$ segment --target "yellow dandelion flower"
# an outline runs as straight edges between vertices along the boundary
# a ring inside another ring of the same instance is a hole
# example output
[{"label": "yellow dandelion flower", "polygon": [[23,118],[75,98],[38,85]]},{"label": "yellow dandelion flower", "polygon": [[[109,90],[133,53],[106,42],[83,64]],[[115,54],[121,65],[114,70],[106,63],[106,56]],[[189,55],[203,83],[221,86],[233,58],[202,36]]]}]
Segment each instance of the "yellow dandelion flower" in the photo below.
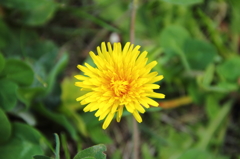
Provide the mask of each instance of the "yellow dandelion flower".
[{"label": "yellow dandelion flower", "polygon": [[160,86],[154,83],[163,79],[163,76],[158,74],[157,72],[151,72],[151,69],[157,64],[156,60],[147,64],[148,59],[146,51],[140,53],[139,46],[133,47],[135,46],[128,41],[122,50],[121,43],[114,43],[114,47],[109,42],[106,46],[104,42],[97,49],[98,55],[96,55],[92,52],[89,53],[93,61],[96,65],[96,68],[91,66],[87,63],[83,64],[86,66],[79,65],[77,66],[85,75],[76,75],[75,78],[81,81],[74,84],[82,89],[80,90],[86,90],[89,92],[79,97],[75,100],[80,101],[81,105],[86,105],[83,112],[96,111],[95,116],[101,120],[105,119],[102,128],[106,129],[114,117],[117,112],[116,119],[118,123],[120,121],[124,108],[133,115],[138,122],[141,123],[142,119],[139,113],[144,113],[146,108],[153,106],[157,107],[159,103],[150,98],[165,98],[164,94],[153,92],[154,88],[159,90]]}]

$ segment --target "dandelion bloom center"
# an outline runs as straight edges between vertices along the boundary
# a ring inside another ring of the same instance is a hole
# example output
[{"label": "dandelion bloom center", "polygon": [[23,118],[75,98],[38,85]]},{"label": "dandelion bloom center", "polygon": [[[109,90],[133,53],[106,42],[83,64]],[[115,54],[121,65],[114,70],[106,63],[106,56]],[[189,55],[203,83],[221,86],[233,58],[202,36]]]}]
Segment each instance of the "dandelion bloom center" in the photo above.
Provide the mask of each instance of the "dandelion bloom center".
[{"label": "dandelion bloom center", "polygon": [[128,42],[122,50],[121,43],[114,43],[113,49],[110,43],[108,43],[108,49],[106,48],[106,44],[102,42],[101,48],[97,46],[98,56],[91,52],[90,55],[96,65],[96,69],[85,62],[85,66],[78,65],[78,68],[85,74],[74,76],[81,81],[74,84],[82,89],[80,90],[86,90],[89,92],[79,97],[78,96],[77,101],[81,101],[81,104],[86,105],[84,109],[85,112],[90,111],[96,111],[95,116],[101,120],[105,119],[103,125],[103,129],[106,129],[117,112],[116,120],[119,122],[121,118],[124,108],[133,115],[138,122],[142,122],[142,119],[139,113],[144,113],[146,108],[150,106],[158,106],[157,102],[151,99],[151,97],[156,98],[165,98],[164,94],[154,92],[153,89],[159,89],[160,86],[154,83],[161,80],[164,77],[156,72],[151,72],[151,69],[157,64],[156,60],[147,64],[148,59],[146,50],[140,54],[139,50],[140,46],[135,47]]},{"label": "dandelion bloom center", "polygon": [[127,93],[128,91],[129,84],[128,81],[120,80],[111,80],[111,83],[110,83],[113,93],[114,91],[115,96],[119,97]]}]

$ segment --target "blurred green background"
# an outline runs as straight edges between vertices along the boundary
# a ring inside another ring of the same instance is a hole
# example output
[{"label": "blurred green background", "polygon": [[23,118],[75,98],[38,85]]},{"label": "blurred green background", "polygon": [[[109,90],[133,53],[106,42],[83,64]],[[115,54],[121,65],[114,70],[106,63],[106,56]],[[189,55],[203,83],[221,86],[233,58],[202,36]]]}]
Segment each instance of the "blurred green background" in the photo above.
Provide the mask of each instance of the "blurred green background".
[{"label": "blurred green background", "polygon": [[[58,133],[61,143],[60,154],[62,159],[71,159],[79,150],[101,143],[107,145],[107,158],[116,159],[127,159],[132,157],[132,120],[128,113],[124,113],[125,117],[120,123],[112,122],[109,128],[104,132],[101,127],[102,123],[97,120],[92,113],[83,113],[81,105],[75,101],[76,97],[80,96],[78,88],[74,86],[75,80],[73,76],[80,73],[76,68],[77,64],[81,64],[85,61],[92,64],[88,56],[89,51],[95,51],[102,41],[109,41],[120,40],[123,44],[129,41],[130,12],[132,5],[131,1],[121,0],[0,0],[0,126],[0,158],[9,159],[28,159],[35,155],[45,155],[54,157],[53,149],[55,142],[53,133]],[[161,107],[149,109],[143,116],[143,123],[139,124],[140,134],[140,157],[146,159],[240,159],[240,96],[239,92],[240,80],[240,37],[240,0],[138,0],[135,27],[135,45],[142,45],[141,50],[149,51],[149,61],[157,60],[158,64],[154,70],[164,75],[159,92],[166,94],[166,99],[159,101]]]}]

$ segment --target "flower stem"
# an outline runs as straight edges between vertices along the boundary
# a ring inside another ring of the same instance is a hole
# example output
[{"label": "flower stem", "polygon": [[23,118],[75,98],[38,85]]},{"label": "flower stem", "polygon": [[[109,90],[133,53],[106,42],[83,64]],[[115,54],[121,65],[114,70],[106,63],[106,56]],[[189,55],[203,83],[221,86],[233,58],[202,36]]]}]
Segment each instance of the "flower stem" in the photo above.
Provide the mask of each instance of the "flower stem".
[{"label": "flower stem", "polygon": [[134,43],[135,37],[135,24],[136,14],[137,4],[138,0],[132,0],[131,13],[130,29],[130,42],[133,43]]},{"label": "flower stem", "polygon": [[[134,118],[135,117],[132,117],[133,119],[133,159],[138,159],[139,157],[139,132],[138,125],[135,119]],[[133,45],[135,38],[135,25],[136,13],[138,0],[132,0],[131,13],[130,30],[130,41]]]},{"label": "flower stem", "polygon": [[138,124],[134,117],[132,117],[133,121],[133,159],[138,159],[139,157],[138,158],[139,154],[139,133]]}]

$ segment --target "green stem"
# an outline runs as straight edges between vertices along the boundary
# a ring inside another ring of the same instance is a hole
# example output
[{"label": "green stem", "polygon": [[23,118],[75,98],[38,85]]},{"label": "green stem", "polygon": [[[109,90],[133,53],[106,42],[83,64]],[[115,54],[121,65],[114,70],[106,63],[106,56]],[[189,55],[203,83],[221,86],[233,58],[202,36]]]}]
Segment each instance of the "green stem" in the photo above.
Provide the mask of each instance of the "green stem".
[{"label": "green stem", "polygon": [[[139,159],[139,132],[138,125],[135,119],[133,118],[135,117],[132,117],[133,123],[133,159]],[[135,38],[135,26],[136,12],[137,8],[138,0],[132,0],[131,16],[130,27],[130,41],[133,45]]]}]

